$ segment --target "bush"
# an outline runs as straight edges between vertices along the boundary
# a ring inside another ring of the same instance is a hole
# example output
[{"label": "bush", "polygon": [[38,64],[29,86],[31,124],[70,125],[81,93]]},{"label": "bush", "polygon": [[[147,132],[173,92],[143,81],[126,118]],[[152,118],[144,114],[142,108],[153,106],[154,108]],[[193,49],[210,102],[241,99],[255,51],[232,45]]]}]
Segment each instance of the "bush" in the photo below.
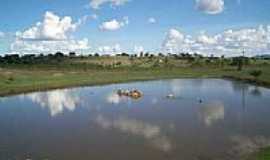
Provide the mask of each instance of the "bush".
[{"label": "bush", "polygon": [[14,81],[14,78],[12,77],[8,77],[8,81]]},{"label": "bush", "polygon": [[252,76],[256,79],[260,76],[262,75],[262,71],[260,70],[254,70],[249,73],[251,76]]}]

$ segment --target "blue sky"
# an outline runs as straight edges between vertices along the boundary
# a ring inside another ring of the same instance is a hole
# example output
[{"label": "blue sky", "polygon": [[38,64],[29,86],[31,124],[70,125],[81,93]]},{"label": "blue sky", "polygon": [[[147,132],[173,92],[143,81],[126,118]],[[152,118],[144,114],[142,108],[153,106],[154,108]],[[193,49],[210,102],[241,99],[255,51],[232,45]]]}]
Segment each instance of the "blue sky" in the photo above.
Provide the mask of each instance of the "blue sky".
[{"label": "blue sky", "polygon": [[[139,52],[139,50],[150,51],[183,52],[181,51],[200,52],[206,54],[233,54],[244,48],[251,54],[260,53],[268,53],[270,49],[270,34],[268,28],[270,24],[270,0],[264,0],[166,0],[70,0],[0,0],[0,41],[0,54],[9,53],[34,53],[53,52],[57,50],[61,50],[65,51],[74,50],[83,53],[95,52]],[[51,14],[59,18],[59,24],[66,15],[72,20],[68,29],[61,31],[65,27],[52,28],[56,26],[45,25],[45,15],[49,12],[47,19]],[[259,44],[254,48],[249,47],[249,45],[261,41],[265,41],[263,46]],[[35,26],[39,29],[34,32],[30,29]],[[232,30],[231,35],[224,34],[228,30]],[[265,32],[262,37],[260,34],[262,27]],[[232,37],[232,41],[226,41],[227,37]],[[57,33],[49,33],[50,31],[59,30]],[[62,48],[71,43],[72,47]],[[36,22],[41,22],[41,25],[37,27]],[[239,46],[236,51],[234,44]],[[33,32],[25,34],[29,30]],[[254,38],[254,34],[260,35]],[[249,31],[255,28],[256,31]],[[149,21],[154,18],[154,22]],[[43,33],[45,27],[47,31]]]}]

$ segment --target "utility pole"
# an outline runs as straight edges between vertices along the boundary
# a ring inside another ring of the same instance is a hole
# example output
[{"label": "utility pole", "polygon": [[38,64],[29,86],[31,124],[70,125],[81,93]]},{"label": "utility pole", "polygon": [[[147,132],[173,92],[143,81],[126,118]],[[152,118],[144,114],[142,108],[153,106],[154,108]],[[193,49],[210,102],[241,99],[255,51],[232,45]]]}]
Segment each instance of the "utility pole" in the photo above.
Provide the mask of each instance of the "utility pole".
[{"label": "utility pole", "polygon": [[243,49],[242,54],[242,61],[241,59],[242,63],[242,68],[245,64],[245,49]]},{"label": "utility pole", "polygon": [[238,71],[242,71],[242,68],[244,64],[245,50],[242,51],[242,56],[238,57]]}]

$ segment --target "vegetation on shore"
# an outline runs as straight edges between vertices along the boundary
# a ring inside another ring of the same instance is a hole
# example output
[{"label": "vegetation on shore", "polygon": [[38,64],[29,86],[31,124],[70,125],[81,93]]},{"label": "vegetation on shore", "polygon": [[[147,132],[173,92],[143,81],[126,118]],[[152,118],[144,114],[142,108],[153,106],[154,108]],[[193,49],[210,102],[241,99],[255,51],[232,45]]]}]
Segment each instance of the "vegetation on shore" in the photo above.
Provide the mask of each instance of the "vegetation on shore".
[{"label": "vegetation on shore", "polygon": [[230,58],[209,56],[211,57],[206,57],[196,54],[170,54],[167,56],[160,54],[156,56],[148,54],[142,54],[141,56],[129,55],[124,53],[116,56],[100,56],[97,54],[89,56],[76,56],[74,52],[67,56],[59,52],[53,55],[27,55],[23,56],[15,55],[7,55],[4,57],[0,57],[0,94],[1,96],[19,93],[43,90],[68,87],[104,84],[143,80],[165,79],[174,78],[230,78],[255,83],[266,86],[270,86],[270,61],[261,59],[241,57]]},{"label": "vegetation on shore", "polygon": [[249,160],[270,160],[270,147],[266,147],[268,148],[263,148],[259,151],[255,153],[253,153],[246,159]]},{"label": "vegetation on shore", "polygon": [[270,160],[270,147],[264,149],[263,148],[260,152],[256,153],[256,156],[257,160]]}]

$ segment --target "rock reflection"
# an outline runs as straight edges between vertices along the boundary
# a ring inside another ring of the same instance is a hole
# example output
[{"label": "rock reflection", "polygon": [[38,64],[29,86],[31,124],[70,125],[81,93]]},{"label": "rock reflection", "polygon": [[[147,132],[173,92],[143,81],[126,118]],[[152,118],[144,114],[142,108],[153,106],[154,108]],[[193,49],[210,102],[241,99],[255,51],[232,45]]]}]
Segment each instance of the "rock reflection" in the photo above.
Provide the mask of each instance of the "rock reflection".
[{"label": "rock reflection", "polygon": [[73,90],[54,90],[56,91],[42,92],[29,94],[24,96],[24,98],[28,98],[29,99],[33,102],[38,104],[43,108],[47,107],[49,110],[52,117],[56,116],[62,113],[65,109],[69,111],[74,111],[76,107],[79,102],[79,97],[75,95],[72,91]]},{"label": "rock reflection", "polygon": [[211,102],[207,104],[202,106],[200,109],[200,115],[203,120],[203,122],[206,124],[204,125],[210,126],[216,122],[220,120],[223,120],[224,118],[225,113],[224,112],[224,104],[220,102]]},{"label": "rock reflection", "polygon": [[159,126],[150,124],[145,122],[133,119],[123,118],[123,117],[116,119],[108,119],[101,115],[99,115],[96,119],[96,123],[104,129],[108,130],[109,129],[117,129],[124,133],[127,133],[136,136],[141,136],[147,140],[149,144],[158,149],[162,151],[167,152],[171,150],[172,149],[172,145],[168,138],[161,133],[161,129]]}]

